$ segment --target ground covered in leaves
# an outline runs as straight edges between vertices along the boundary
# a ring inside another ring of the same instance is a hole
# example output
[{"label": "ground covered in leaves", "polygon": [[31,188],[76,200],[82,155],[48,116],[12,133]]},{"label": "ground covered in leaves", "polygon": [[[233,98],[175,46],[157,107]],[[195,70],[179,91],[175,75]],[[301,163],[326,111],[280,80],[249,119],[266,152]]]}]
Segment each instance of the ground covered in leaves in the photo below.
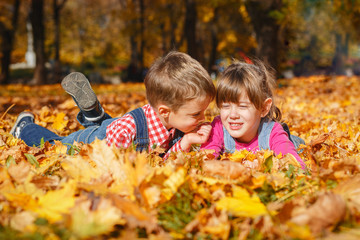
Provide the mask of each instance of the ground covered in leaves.
[{"label": "ground covered in leaves", "polygon": [[[169,239],[177,238],[204,239],[358,239],[360,235],[360,153],[360,78],[354,78],[318,76],[279,81],[277,102],[293,134],[301,137],[306,141],[301,155],[308,167],[307,173],[301,170],[292,156],[275,156],[269,151],[263,151],[253,154],[246,151],[239,151],[215,161],[207,152],[176,153],[165,163],[155,154],[137,153],[131,149],[125,150],[110,148],[101,140],[89,145],[74,145],[70,155],[66,154],[66,146],[59,143],[52,146],[45,142],[40,148],[27,146],[22,142],[8,134],[19,112],[30,109],[36,115],[35,122],[61,135],[66,135],[81,128],[76,121],[77,108],[70,97],[65,94],[59,85],[35,87],[16,85],[0,87],[0,239],[132,239],[136,238]],[[105,109],[113,116],[119,116],[146,103],[143,84],[122,84],[118,86],[102,85],[94,87]],[[207,112],[207,119],[211,120],[218,112],[212,103]],[[249,169],[242,163],[256,161],[260,162],[256,168]]]}]

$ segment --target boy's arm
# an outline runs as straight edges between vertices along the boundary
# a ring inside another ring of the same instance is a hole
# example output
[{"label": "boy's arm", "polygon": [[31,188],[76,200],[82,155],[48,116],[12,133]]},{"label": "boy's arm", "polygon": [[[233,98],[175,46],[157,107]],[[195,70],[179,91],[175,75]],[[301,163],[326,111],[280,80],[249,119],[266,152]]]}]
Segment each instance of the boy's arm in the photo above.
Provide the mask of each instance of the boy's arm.
[{"label": "boy's arm", "polygon": [[132,143],[136,135],[136,129],[135,122],[131,115],[127,114],[122,117],[114,121],[107,127],[106,132],[106,137],[107,143],[109,146],[114,144],[115,146],[119,148],[121,147],[125,148],[129,147]]}]

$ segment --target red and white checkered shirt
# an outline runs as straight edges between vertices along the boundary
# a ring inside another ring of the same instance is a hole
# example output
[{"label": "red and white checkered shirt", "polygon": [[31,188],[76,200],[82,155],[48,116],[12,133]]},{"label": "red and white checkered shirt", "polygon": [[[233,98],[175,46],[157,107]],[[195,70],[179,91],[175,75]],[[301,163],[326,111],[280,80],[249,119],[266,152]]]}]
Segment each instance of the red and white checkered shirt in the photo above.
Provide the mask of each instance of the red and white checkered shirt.
[{"label": "red and white checkered shirt", "polygon": [[[135,138],[136,134],[136,129],[135,122],[133,118],[130,114],[126,114],[118,119],[114,121],[107,127],[106,134],[106,139],[109,146],[113,144],[117,147],[120,148],[120,147],[127,148],[131,145]],[[170,140],[174,137],[175,129],[167,130],[160,120],[151,106],[148,104],[142,107],[144,111],[147,121],[149,137],[149,151],[151,151],[151,147],[155,145],[163,148],[168,149]],[[164,157],[166,159],[172,151],[173,152],[182,151],[180,144],[180,141],[177,141],[167,152]]]}]

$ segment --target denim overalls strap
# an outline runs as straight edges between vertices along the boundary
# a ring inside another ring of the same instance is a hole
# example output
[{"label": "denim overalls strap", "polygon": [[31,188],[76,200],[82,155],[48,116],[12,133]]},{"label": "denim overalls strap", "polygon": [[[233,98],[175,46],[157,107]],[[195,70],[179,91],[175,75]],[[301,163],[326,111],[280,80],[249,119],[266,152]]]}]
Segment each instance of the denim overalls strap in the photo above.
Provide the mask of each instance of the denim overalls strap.
[{"label": "denim overalls strap", "polygon": [[149,139],[148,129],[147,120],[144,112],[142,108],[138,108],[129,112],[129,113],[133,118],[135,122],[136,130],[136,135],[134,141],[135,146],[136,144],[136,151],[147,151],[149,147],[150,140]]},{"label": "denim overalls strap", "polygon": [[235,148],[235,140],[229,133],[225,128],[223,125],[224,145],[224,150],[225,152],[234,153],[236,149]]},{"label": "denim overalls strap", "polygon": [[173,139],[170,140],[169,145],[169,149],[176,143],[184,136],[184,133],[177,129],[176,128]]},{"label": "denim overalls strap", "polygon": [[259,149],[262,150],[266,149],[270,149],[270,135],[272,130],[275,123],[274,121],[261,121],[258,131],[258,139]]},{"label": "denim overalls strap", "polygon": [[[272,130],[275,123],[274,121],[269,121],[271,122],[263,122],[260,124],[259,133],[259,138],[258,138],[260,150],[265,149],[270,149],[270,135]],[[281,123],[282,126],[284,130],[288,135],[289,139],[293,144],[298,153],[299,153],[303,150],[298,151],[300,144],[305,144],[305,141],[299,137],[291,134],[288,125],[285,123]]]},{"label": "denim overalls strap", "polygon": [[[305,144],[305,141],[301,138],[297,136],[290,134],[290,131],[288,125],[285,123],[281,123],[281,124],[283,128],[288,134],[289,138],[294,145],[296,150],[297,149],[298,149],[300,145],[301,144]],[[299,153],[303,151],[302,149],[301,149],[301,150],[297,152]]]}]

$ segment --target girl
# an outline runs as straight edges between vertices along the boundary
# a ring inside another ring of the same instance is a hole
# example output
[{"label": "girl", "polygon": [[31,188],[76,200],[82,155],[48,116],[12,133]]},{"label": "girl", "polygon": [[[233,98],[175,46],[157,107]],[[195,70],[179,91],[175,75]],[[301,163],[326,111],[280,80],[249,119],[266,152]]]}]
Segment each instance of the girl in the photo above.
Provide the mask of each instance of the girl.
[{"label": "girl", "polygon": [[281,111],[274,105],[273,92],[276,85],[275,78],[261,62],[251,64],[235,61],[230,66],[226,68],[218,82],[216,99],[216,103],[220,111],[220,116],[215,117],[212,123],[212,131],[207,142],[202,145],[200,149],[214,149],[216,158],[225,151],[232,152],[236,150],[246,149],[253,152],[263,149],[269,149],[274,151],[277,155],[281,153],[284,155],[289,153],[293,155],[304,169],[305,165],[297,153],[294,144],[298,146],[302,139],[289,134],[287,126],[283,127],[280,123],[281,117]]}]

